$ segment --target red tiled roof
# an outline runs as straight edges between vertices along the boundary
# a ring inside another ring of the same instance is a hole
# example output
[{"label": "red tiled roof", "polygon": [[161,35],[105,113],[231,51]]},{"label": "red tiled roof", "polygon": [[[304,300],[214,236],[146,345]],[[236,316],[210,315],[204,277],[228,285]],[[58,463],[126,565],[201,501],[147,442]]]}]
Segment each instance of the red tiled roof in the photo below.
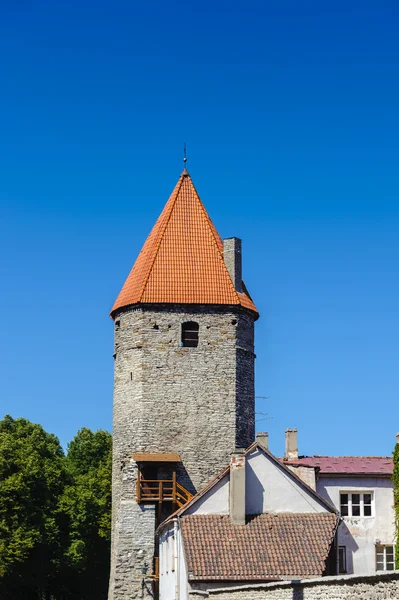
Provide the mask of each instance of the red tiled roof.
[{"label": "red tiled roof", "polygon": [[223,259],[223,243],[203,205],[188,173],[185,169],[144,245],[111,311],[111,315],[119,308],[139,303],[163,303],[240,305],[255,312],[256,308],[248,294],[236,291]]},{"label": "red tiled roof", "polygon": [[318,467],[320,470],[320,474],[347,474],[382,475],[391,476],[393,472],[393,462],[391,457],[345,456],[312,456],[308,457],[301,457],[297,460],[283,460],[283,464],[296,465],[300,465],[312,467]]},{"label": "red tiled roof", "polygon": [[329,513],[293,514],[289,513],[256,515],[248,521],[246,525],[233,525],[229,516],[215,515],[191,515],[181,517],[181,525],[186,556],[189,580],[275,580],[284,577],[304,577],[321,576],[325,569],[325,565],[338,523],[337,515]]}]

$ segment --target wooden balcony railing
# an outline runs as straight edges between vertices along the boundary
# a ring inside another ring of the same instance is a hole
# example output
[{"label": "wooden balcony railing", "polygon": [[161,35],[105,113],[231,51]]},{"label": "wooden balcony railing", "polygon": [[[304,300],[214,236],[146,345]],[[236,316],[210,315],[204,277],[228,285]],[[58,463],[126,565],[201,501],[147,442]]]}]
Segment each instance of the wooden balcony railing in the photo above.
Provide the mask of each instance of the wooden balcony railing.
[{"label": "wooden balcony railing", "polygon": [[169,480],[150,480],[142,478],[141,473],[138,477],[136,490],[137,500],[138,503],[154,503],[161,504],[164,502],[171,502],[177,507],[183,507],[193,496],[185,488],[176,481],[175,473],[173,473],[173,479]]}]

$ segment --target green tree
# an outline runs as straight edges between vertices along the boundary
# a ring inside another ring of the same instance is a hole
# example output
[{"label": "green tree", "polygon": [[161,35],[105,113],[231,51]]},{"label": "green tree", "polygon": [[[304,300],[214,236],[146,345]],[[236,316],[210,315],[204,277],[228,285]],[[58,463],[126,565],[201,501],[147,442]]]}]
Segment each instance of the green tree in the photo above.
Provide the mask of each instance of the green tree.
[{"label": "green tree", "polygon": [[102,431],[93,432],[83,427],[69,445],[66,460],[66,466],[69,477],[69,484],[65,486],[60,505],[63,514],[67,516],[67,539],[63,577],[68,583],[68,597],[85,600],[93,599],[100,600],[107,597],[110,560],[111,516],[111,463],[112,437],[108,432]]},{"label": "green tree", "polygon": [[34,424],[23,418],[14,419],[7,415],[0,423],[0,597],[4,600],[50,598],[57,585],[58,570],[62,557],[58,504],[67,477],[64,453],[56,437],[46,432],[40,425]]},{"label": "green tree", "polygon": [[[399,531],[399,443],[397,443],[394,450],[393,455],[393,472],[394,494],[395,523],[396,527],[396,538],[398,541]],[[396,542],[396,555],[395,559],[396,563],[396,569],[399,569],[399,544]]]}]

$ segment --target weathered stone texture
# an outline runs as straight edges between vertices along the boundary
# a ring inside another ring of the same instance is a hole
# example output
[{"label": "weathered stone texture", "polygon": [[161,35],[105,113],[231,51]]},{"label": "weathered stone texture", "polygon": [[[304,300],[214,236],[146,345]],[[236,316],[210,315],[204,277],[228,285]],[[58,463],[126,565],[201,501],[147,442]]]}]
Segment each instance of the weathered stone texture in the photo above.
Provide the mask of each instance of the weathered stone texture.
[{"label": "weathered stone texture", "polygon": [[131,458],[124,463],[114,461],[114,476],[118,483],[113,492],[113,520],[113,544],[111,560],[111,573],[109,598],[120,599],[118,598],[128,599],[152,597],[152,580],[143,581],[143,575],[140,569],[145,562],[148,566],[148,573],[152,573],[153,566],[155,527],[156,522],[154,505],[138,505],[135,496],[135,485],[137,478],[137,466]]},{"label": "weathered stone texture", "polygon": [[193,600],[208,598],[216,600],[399,600],[399,571],[391,574],[370,576],[328,577],[318,581],[304,580],[293,583],[281,583],[249,586],[245,588],[232,587],[231,589],[202,591],[192,591],[188,597]]},{"label": "weathered stone texture", "polygon": [[[137,477],[137,467],[131,458],[134,451],[161,452],[178,452],[183,460],[177,471],[177,480],[191,492],[197,490],[229,463],[229,456],[236,446],[248,447],[254,439],[254,315],[240,307],[149,305],[120,311],[115,317],[115,364],[113,450],[113,545],[111,571],[110,600],[133,598],[142,593],[136,574],[144,560],[152,567],[155,520],[154,506],[143,511],[135,502],[135,485]],[[181,347],[181,324],[192,320],[199,324],[199,342],[196,348]],[[145,550],[145,559],[135,551],[139,547]],[[144,523],[143,516],[153,521]],[[158,477],[165,476],[159,470]]]},{"label": "weathered stone texture", "polygon": [[[253,316],[239,309],[226,311],[202,307],[184,310],[170,306],[163,308],[138,308],[116,315],[115,332],[114,452],[116,460],[126,460],[135,451],[161,452],[176,451],[181,454],[187,473],[184,483],[191,489],[200,487],[229,462],[229,455],[236,444],[246,448],[254,440]],[[181,324],[186,321],[199,322],[199,343],[197,348],[181,348]]]}]

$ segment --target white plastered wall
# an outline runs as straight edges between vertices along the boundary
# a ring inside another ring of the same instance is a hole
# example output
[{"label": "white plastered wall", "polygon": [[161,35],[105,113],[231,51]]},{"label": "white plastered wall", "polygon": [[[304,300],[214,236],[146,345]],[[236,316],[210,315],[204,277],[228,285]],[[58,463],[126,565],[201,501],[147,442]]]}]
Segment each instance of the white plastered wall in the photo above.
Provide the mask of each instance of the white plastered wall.
[{"label": "white plastered wall", "polygon": [[214,487],[185,512],[186,515],[195,514],[229,514],[229,474],[227,473],[224,478],[219,481]]},{"label": "white plastered wall", "polygon": [[187,600],[188,596],[188,586],[186,562],[184,552],[181,533],[176,521],[171,521],[167,527],[162,531],[159,537],[159,590],[160,600]]},{"label": "white plastered wall", "polygon": [[375,544],[377,539],[382,544],[395,544],[395,535],[393,501],[393,484],[389,478],[355,477],[347,477],[321,476],[317,483],[317,492],[340,510],[340,492],[372,492],[374,500],[373,517],[345,517],[338,531],[338,545],[346,547],[347,569],[348,574],[372,574],[376,572]]},{"label": "white plastered wall", "polygon": [[163,600],[175,600],[176,584],[176,564],[175,560],[176,542],[174,534],[174,526],[172,522],[168,528],[163,530],[159,540],[159,559],[160,591],[160,597]]},{"label": "white plastered wall", "polygon": [[282,467],[258,449],[256,449],[247,457],[246,470],[246,514],[275,513],[313,513],[328,512],[327,508],[299,482]]},{"label": "white plastered wall", "polygon": [[[246,514],[279,513],[302,513],[327,512],[327,508],[316,498],[293,476],[261,450],[256,448],[246,457]],[[229,472],[224,477],[200,499],[191,507],[187,510],[186,514],[229,514]]]},{"label": "white plastered wall", "polygon": [[184,547],[182,539],[181,530],[179,529],[177,537],[178,557],[178,562],[179,592],[179,596],[178,600],[188,600],[188,581],[186,561],[184,551]]}]

